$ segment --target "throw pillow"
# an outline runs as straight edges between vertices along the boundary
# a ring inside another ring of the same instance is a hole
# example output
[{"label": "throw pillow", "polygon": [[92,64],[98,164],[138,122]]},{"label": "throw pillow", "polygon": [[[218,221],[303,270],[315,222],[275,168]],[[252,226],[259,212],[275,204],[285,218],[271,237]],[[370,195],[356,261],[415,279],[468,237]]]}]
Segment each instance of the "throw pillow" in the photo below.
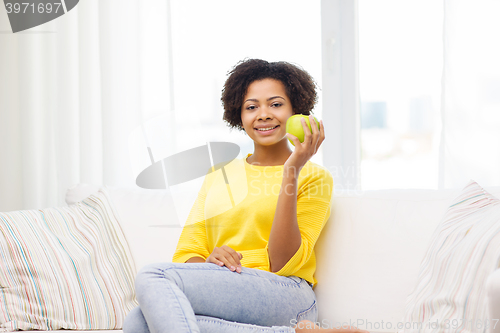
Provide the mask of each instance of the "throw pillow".
[{"label": "throw pillow", "polygon": [[[111,202],[116,211],[120,224],[128,242],[137,270],[151,263],[166,262],[171,262],[174,253],[183,227],[179,222],[177,213],[178,211],[173,198],[169,190],[154,190],[138,188],[125,188],[105,186]],[[67,190],[66,197],[66,203],[70,205],[82,200],[99,190],[99,185],[79,184]]]},{"label": "throw pillow", "polygon": [[488,193],[472,180],[463,190],[448,209],[433,235],[420,268],[417,285],[407,299],[405,315],[402,321],[404,332],[484,332],[492,323],[488,318],[485,284],[488,277],[498,267],[500,258],[500,200]]},{"label": "throw pillow", "polygon": [[68,207],[28,210],[0,213],[0,330],[46,330],[69,329],[73,330],[120,329],[127,313],[137,305],[134,294],[135,268],[128,245],[106,191],[103,187],[95,194],[82,201]]}]

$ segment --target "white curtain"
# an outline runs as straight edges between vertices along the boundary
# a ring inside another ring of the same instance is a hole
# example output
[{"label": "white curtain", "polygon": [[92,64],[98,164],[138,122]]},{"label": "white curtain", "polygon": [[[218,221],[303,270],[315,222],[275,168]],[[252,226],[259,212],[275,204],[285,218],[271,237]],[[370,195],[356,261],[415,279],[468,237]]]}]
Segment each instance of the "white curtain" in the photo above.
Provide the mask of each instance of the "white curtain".
[{"label": "white curtain", "polygon": [[440,159],[440,188],[462,188],[470,178],[484,186],[500,186],[500,36],[500,0],[444,0],[444,31],[443,35],[444,49],[442,97],[442,129]]},{"label": "white curtain", "polygon": [[158,115],[168,115],[169,106],[168,39],[168,14],[166,1],[153,0],[143,1],[117,0],[113,1],[83,0],[71,11],[55,20],[24,32],[12,34],[5,9],[0,12],[0,211],[63,206],[66,188],[78,183],[103,184],[114,186],[135,186],[135,177],[129,152],[129,141],[131,133],[146,120]]}]

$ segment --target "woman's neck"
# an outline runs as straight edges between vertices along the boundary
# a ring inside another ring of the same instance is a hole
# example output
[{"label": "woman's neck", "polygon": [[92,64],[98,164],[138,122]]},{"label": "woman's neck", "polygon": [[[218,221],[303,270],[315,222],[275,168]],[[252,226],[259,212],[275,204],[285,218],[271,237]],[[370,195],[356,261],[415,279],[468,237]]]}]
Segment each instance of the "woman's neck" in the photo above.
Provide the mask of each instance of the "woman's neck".
[{"label": "woman's neck", "polygon": [[247,163],[263,166],[272,166],[283,165],[292,153],[292,150],[288,146],[288,145],[285,139],[282,143],[271,146],[262,146],[254,145],[254,152],[251,156],[247,158]]}]

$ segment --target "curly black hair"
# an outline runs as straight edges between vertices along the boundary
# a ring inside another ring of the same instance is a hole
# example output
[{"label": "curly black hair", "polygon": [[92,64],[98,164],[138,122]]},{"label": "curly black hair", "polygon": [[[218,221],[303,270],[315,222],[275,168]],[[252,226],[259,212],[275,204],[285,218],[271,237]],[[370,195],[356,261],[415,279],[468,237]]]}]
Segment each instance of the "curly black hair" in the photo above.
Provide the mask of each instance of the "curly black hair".
[{"label": "curly black hair", "polygon": [[283,61],[277,62],[270,62],[258,59],[246,59],[238,63],[228,74],[229,76],[224,85],[221,99],[224,110],[223,120],[227,122],[229,127],[238,129],[244,131],[241,119],[241,110],[244,97],[250,84],[256,81],[270,78],[281,81],[285,88],[287,95],[291,102],[294,114],[300,114],[309,115],[317,102],[316,81],[304,70],[295,65]]}]

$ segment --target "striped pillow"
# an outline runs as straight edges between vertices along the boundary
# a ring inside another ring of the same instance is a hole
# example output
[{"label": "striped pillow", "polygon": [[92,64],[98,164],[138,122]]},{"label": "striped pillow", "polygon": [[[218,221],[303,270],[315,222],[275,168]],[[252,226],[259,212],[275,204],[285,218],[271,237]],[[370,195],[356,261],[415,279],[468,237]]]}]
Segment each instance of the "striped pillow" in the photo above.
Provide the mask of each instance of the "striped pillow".
[{"label": "striped pillow", "polygon": [[488,193],[475,182],[471,181],[462,191],[449,208],[434,233],[420,268],[417,285],[407,299],[405,315],[402,322],[405,326],[403,332],[485,332],[485,326],[495,324],[487,318],[487,300],[485,290],[485,284],[488,277],[498,267],[500,258],[500,200]]},{"label": "striped pillow", "polygon": [[62,208],[50,208],[39,210],[28,210],[0,213],[0,331],[25,330],[46,330],[69,329],[79,330],[102,329],[120,329],[127,313],[137,305],[134,294],[133,287],[135,268],[125,237],[117,220],[115,211],[111,206],[107,192],[103,187],[99,192],[76,204]]}]

